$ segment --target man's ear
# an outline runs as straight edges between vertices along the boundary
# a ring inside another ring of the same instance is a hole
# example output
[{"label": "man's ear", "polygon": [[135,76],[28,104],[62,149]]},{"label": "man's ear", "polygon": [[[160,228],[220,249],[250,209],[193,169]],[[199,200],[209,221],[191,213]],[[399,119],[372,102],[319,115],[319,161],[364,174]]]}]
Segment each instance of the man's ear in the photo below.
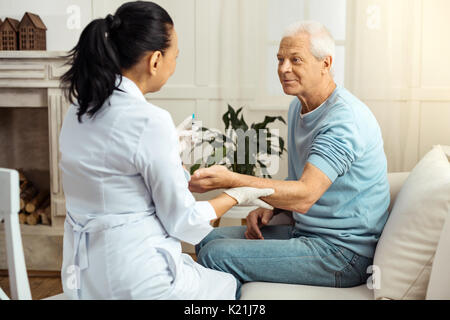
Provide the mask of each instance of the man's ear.
[{"label": "man's ear", "polygon": [[333,58],[330,56],[328,56],[324,58],[322,62],[322,73],[325,73],[326,70],[329,74],[330,72],[333,61]]},{"label": "man's ear", "polygon": [[148,65],[149,71],[152,76],[156,75],[157,72],[162,62],[162,53],[159,51],[155,51],[149,55],[149,63]]}]

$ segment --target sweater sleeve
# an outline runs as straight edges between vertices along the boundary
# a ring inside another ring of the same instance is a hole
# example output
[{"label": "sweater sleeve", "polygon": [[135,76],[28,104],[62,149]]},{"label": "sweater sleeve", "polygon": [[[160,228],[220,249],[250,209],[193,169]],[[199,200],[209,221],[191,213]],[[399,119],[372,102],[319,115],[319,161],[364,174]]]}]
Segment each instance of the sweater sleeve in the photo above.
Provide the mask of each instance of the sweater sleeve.
[{"label": "sweater sleeve", "polygon": [[365,144],[360,134],[356,120],[353,116],[353,114],[344,108],[342,108],[344,111],[337,110],[321,127],[318,131],[314,139],[310,149],[307,162],[312,164],[323,172],[333,182],[336,178],[344,175],[349,170],[353,163],[361,157],[364,151]]}]

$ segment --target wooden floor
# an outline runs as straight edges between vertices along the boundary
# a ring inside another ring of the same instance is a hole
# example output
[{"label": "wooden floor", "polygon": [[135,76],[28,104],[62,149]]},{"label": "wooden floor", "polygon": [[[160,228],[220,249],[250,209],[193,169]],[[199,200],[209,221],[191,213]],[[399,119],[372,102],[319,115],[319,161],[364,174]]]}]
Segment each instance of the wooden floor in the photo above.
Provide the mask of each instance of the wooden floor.
[{"label": "wooden floor", "polygon": [[[55,295],[59,294],[63,292],[62,287],[61,280],[59,272],[35,271],[28,271],[28,275],[30,286],[31,294],[33,300],[38,300]],[[5,292],[10,297],[10,289],[8,273],[6,270],[0,270],[0,286]]]},{"label": "wooden floor", "polygon": [[[28,275],[32,297],[33,300],[38,300],[59,294],[63,292],[61,280],[59,272],[37,271],[28,271]],[[9,279],[7,270],[0,270],[0,286],[5,292],[10,297],[10,290]],[[195,261],[196,261],[196,254],[190,254]]]}]

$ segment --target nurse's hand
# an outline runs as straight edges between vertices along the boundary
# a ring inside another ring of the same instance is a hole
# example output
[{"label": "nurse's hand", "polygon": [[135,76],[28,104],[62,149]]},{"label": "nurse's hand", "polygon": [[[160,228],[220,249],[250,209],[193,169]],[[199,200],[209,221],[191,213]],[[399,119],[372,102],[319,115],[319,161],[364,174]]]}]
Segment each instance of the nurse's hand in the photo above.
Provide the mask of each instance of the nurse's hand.
[{"label": "nurse's hand", "polygon": [[179,142],[179,152],[180,156],[183,152],[189,152],[191,149],[193,141],[193,137],[195,133],[192,129],[192,116],[189,116],[180,123],[176,128],[178,138]]},{"label": "nurse's hand", "polygon": [[247,239],[257,240],[259,239],[264,240],[260,228],[268,224],[271,219],[272,219],[273,215],[273,210],[269,210],[264,208],[257,208],[249,213],[246,219],[247,225],[247,229],[244,234]]},{"label": "nurse's hand", "polygon": [[192,192],[196,192],[201,193],[212,190],[222,188],[228,188],[233,187],[234,184],[235,174],[224,166],[220,165],[214,165],[214,166],[199,169],[194,172],[189,183],[189,190]]},{"label": "nurse's hand", "polygon": [[274,189],[268,188],[263,189],[250,187],[236,187],[238,188],[233,188],[225,190],[224,192],[236,200],[238,204],[245,205],[251,205],[273,210],[273,207],[264,201],[258,198],[265,197],[269,196],[274,193]]}]

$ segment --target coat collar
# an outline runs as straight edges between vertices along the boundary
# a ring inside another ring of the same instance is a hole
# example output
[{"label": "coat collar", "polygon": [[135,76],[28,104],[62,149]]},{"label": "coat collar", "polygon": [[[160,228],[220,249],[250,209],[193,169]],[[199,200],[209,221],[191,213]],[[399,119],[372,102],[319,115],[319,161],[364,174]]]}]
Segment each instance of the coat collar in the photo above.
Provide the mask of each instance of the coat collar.
[{"label": "coat collar", "polygon": [[[122,80],[118,88],[124,91],[134,97],[140,100],[145,101],[146,101],[145,97],[136,84],[130,79],[124,76],[122,76]],[[116,86],[118,85],[120,80],[120,76],[118,74],[116,77]]]}]

